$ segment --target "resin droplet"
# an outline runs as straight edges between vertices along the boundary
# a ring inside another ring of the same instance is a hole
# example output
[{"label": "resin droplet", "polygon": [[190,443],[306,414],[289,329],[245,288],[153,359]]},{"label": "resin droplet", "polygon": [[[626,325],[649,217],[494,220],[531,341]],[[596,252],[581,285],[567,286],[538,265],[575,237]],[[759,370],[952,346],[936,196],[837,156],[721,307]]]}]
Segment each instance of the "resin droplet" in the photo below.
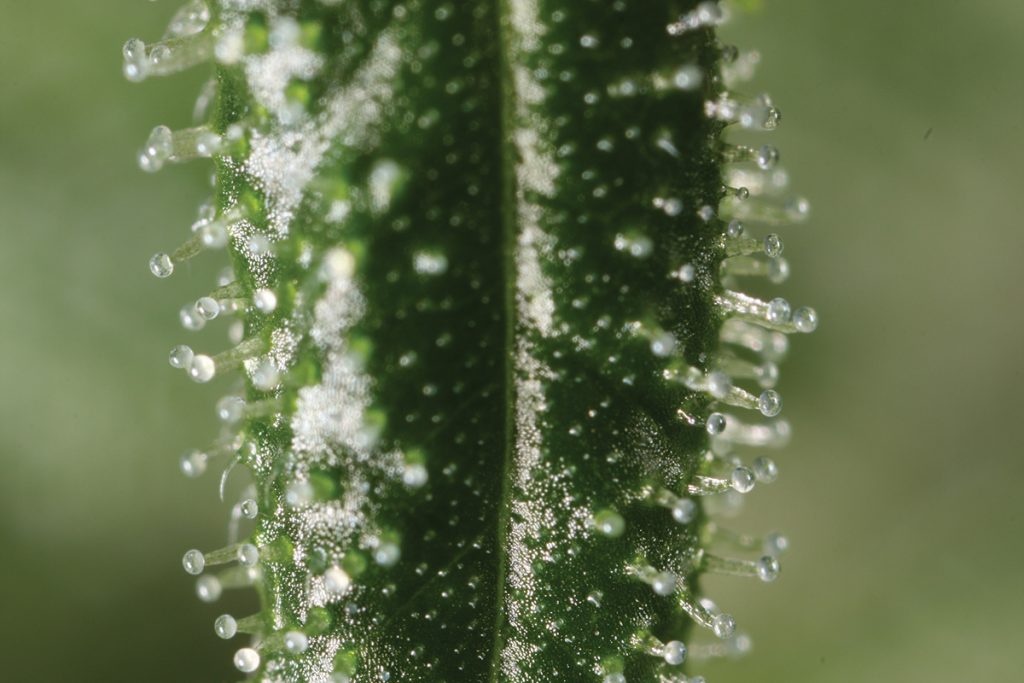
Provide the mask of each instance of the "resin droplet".
[{"label": "resin droplet", "polygon": [[311,483],[306,480],[292,481],[288,485],[285,492],[285,503],[290,507],[295,508],[309,505],[315,498],[315,492]]},{"label": "resin droplet", "polygon": [[188,345],[180,345],[173,347],[169,354],[169,363],[173,368],[180,369],[185,369],[190,366],[194,356],[193,350]]},{"label": "resin droplet", "polygon": [[122,51],[124,61],[123,68],[123,73],[127,80],[134,82],[139,82],[145,79],[147,74],[146,69],[148,62],[145,42],[137,38],[132,38],[124,44]]},{"label": "resin droplet", "polygon": [[762,456],[755,459],[753,463],[753,469],[756,477],[759,482],[768,483],[774,482],[778,476],[778,469],[774,461],[766,457]]},{"label": "resin droplet", "polygon": [[595,515],[593,521],[596,529],[603,535],[614,538],[620,536],[625,531],[625,522],[620,514],[612,510],[602,510]]},{"label": "resin droplet", "polygon": [[769,582],[773,581],[778,577],[780,570],[780,565],[777,559],[771,556],[764,556],[757,561],[756,569],[758,577],[764,582]]},{"label": "resin droplet", "polygon": [[779,152],[775,147],[766,144],[760,147],[756,156],[756,162],[759,167],[764,170],[769,170],[775,166],[779,159]]},{"label": "resin droplet", "polygon": [[708,434],[714,436],[722,433],[726,427],[726,417],[720,413],[712,413],[708,418],[706,424],[706,430]]},{"label": "resin droplet", "polygon": [[775,298],[769,303],[768,308],[767,315],[769,322],[777,324],[786,322],[790,319],[791,311],[789,302],[781,298]]},{"label": "resin droplet", "polygon": [[675,521],[681,524],[688,524],[694,521],[697,515],[697,505],[692,499],[686,498],[679,498],[674,503],[672,509],[672,514]]},{"label": "resin droplet", "polygon": [[260,666],[260,657],[258,652],[251,648],[242,648],[236,652],[233,659],[234,665],[238,670],[244,673],[250,673],[255,671]]},{"label": "resin droplet", "polygon": [[198,597],[202,602],[209,603],[216,602],[222,594],[223,589],[220,581],[217,577],[210,575],[199,576],[196,583],[196,592]]},{"label": "resin droplet", "polygon": [[216,406],[217,417],[222,421],[229,424],[234,424],[241,420],[244,414],[246,404],[242,398],[237,396],[225,396],[219,400]]},{"label": "resin droplet", "polygon": [[242,501],[239,506],[240,514],[247,519],[256,519],[259,510],[257,501],[251,498]]},{"label": "resin droplet", "polygon": [[671,641],[666,643],[663,649],[663,657],[666,663],[673,666],[679,665],[683,663],[687,654],[687,649],[685,644],[679,641]]},{"label": "resin droplet", "polygon": [[202,475],[207,468],[208,458],[207,454],[198,450],[190,450],[181,456],[180,463],[180,468],[183,474],[190,478],[196,478]]},{"label": "resin droplet", "polygon": [[754,488],[756,479],[754,474],[749,468],[743,467],[738,467],[733,470],[730,478],[730,482],[734,490],[744,494],[750,491]]},{"label": "resin droplet", "polygon": [[191,549],[184,554],[182,561],[183,567],[188,574],[197,575],[201,574],[205,566],[205,558],[202,552],[196,549]]},{"label": "resin droplet", "polygon": [[396,543],[390,542],[382,542],[374,552],[374,559],[377,564],[384,567],[390,567],[395,565],[400,558],[401,552],[399,547]]},{"label": "resin droplet", "polygon": [[772,532],[766,536],[763,544],[764,552],[769,555],[774,556],[780,555],[787,550],[789,546],[789,542],[787,537],[777,532]]},{"label": "resin droplet", "polygon": [[764,241],[764,251],[766,255],[774,259],[783,253],[784,245],[778,234],[769,234]]},{"label": "resin droplet", "polygon": [[272,290],[266,289],[258,289],[253,296],[253,302],[255,307],[261,312],[265,314],[273,313],[277,306],[277,296]]},{"label": "resin droplet", "polygon": [[306,651],[309,645],[307,635],[299,631],[289,631],[284,636],[283,642],[286,651],[290,654],[297,655]]},{"label": "resin droplet", "polygon": [[417,463],[409,463],[404,466],[402,478],[404,484],[413,488],[417,488],[421,487],[427,483],[429,477],[427,469],[423,464]]},{"label": "resin droplet", "polygon": [[724,639],[731,637],[735,631],[736,625],[735,619],[731,615],[725,614],[721,614],[714,617],[712,624],[712,629],[717,638]]},{"label": "resin droplet", "polygon": [[202,297],[195,302],[195,309],[202,318],[209,321],[214,319],[220,314],[220,307],[217,301],[210,297]]},{"label": "resin droplet", "polygon": [[201,315],[195,304],[191,304],[183,307],[180,311],[179,316],[183,327],[188,330],[193,331],[197,331],[203,329],[206,323],[206,318]]},{"label": "resin droplet", "polygon": [[761,393],[758,399],[758,408],[762,415],[766,417],[772,417],[776,416],[781,412],[782,406],[782,400],[780,395],[775,391],[771,389],[767,389]]},{"label": "resin droplet", "polygon": [[161,279],[166,278],[173,274],[174,269],[174,265],[169,255],[165,253],[161,252],[153,255],[149,262],[149,267],[152,274]]},{"label": "resin droplet", "polygon": [[188,372],[191,379],[198,383],[205,383],[210,381],[214,376],[216,371],[215,364],[212,358],[206,355],[195,355],[190,364]]},{"label": "resin droplet", "polygon": [[261,391],[270,391],[277,387],[279,383],[279,373],[277,369],[270,360],[263,360],[252,373],[252,381],[254,386]]},{"label": "resin droplet", "polygon": [[218,617],[214,623],[214,629],[217,636],[223,639],[231,639],[237,634],[237,621],[230,614],[225,614]]},{"label": "resin droplet", "polygon": [[672,572],[660,572],[653,576],[651,580],[651,586],[655,593],[660,596],[670,596],[675,592],[677,584],[677,577]]},{"label": "resin droplet", "polygon": [[816,312],[813,308],[807,307],[800,307],[794,313],[792,318],[794,325],[800,332],[807,333],[813,332],[817,328],[818,322],[818,317]]},{"label": "resin droplet", "polygon": [[240,545],[237,552],[237,559],[242,566],[248,567],[255,566],[259,560],[259,552],[255,545],[248,543]]},{"label": "resin droplet", "polygon": [[337,566],[333,566],[324,573],[324,577],[325,587],[328,592],[335,595],[342,595],[346,593],[351,585],[351,580],[348,574],[344,570]]},{"label": "resin droplet", "polygon": [[139,154],[138,160],[139,166],[143,171],[151,173],[160,170],[173,154],[173,132],[166,126],[157,126],[151,132],[144,147]]}]

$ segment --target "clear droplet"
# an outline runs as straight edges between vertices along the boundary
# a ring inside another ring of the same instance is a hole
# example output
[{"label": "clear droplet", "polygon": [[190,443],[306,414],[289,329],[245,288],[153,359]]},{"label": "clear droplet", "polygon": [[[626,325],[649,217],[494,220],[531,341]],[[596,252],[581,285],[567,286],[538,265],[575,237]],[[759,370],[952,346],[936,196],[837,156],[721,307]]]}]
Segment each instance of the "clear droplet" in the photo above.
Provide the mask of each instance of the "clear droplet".
[{"label": "clear droplet", "polygon": [[283,642],[285,650],[290,654],[295,655],[305,652],[308,648],[309,643],[306,634],[299,631],[290,631],[284,634]]},{"label": "clear droplet", "polygon": [[386,541],[379,544],[374,553],[374,559],[377,564],[386,567],[394,566],[400,558],[401,551],[397,543]]},{"label": "clear droplet", "polygon": [[233,638],[237,632],[237,621],[230,614],[223,614],[216,619],[214,623],[214,629],[217,636],[225,640]]},{"label": "clear droplet", "polygon": [[228,424],[233,424],[238,422],[244,417],[246,404],[244,400],[240,396],[223,396],[216,404],[216,412],[219,419]]},{"label": "clear droplet", "polygon": [[774,387],[778,381],[780,372],[777,364],[770,362],[764,363],[758,370],[758,381],[761,387],[766,388]]},{"label": "clear droplet", "polygon": [[324,574],[324,582],[326,590],[330,593],[336,595],[342,595],[346,593],[351,585],[351,580],[348,574],[341,568],[337,566],[331,566]]},{"label": "clear droplet", "polygon": [[769,303],[767,315],[769,322],[777,324],[787,322],[790,318],[791,314],[791,310],[789,302],[782,298],[775,298]]},{"label": "clear droplet", "polygon": [[258,504],[256,500],[250,498],[242,501],[239,506],[241,515],[247,519],[254,519],[257,517],[259,510]]},{"label": "clear droplet", "polygon": [[246,244],[250,252],[255,256],[259,256],[267,254],[271,251],[271,242],[267,237],[261,234],[253,234],[248,239]]},{"label": "clear droplet", "polygon": [[677,666],[683,663],[687,654],[687,649],[685,644],[680,641],[674,640],[665,644],[663,650],[663,657],[666,663],[672,666]]},{"label": "clear droplet", "polygon": [[775,417],[781,412],[782,406],[782,400],[780,395],[775,390],[767,389],[761,393],[758,399],[758,408],[761,414],[766,417]]},{"label": "clear droplet", "polygon": [[202,602],[209,603],[216,602],[222,594],[222,586],[220,581],[217,577],[210,575],[203,575],[198,578],[196,582],[196,593],[198,597]]},{"label": "clear droplet", "polygon": [[777,559],[771,556],[764,556],[757,561],[756,569],[758,577],[764,582],[772,582],[777,578],[780,572],[780,565]]},{"label": "clear droplet", "polygon": [[170,22],[167,35],[175,37],[184,37],[198,33],[205,28],[210,19],[210,12],[206,3],[202,0],[192,0],[178,10]]},{"label": "clear droplet", "polygon": [[788,549],[789,545],[788,538],[783,534],[776,532],[772,532],[765,537],[763,545],[764,551],[767,555],[776,556],[780,555]]},{"label": "clear droplet", "polygon": [[676,591],[678,578],[671,572],[666,571],[657,573],[652,579],[651,584],[652,588],[657,595],[662,596],[670,596]]},{"label": "clear droplet", "polygon": [[638,233],[629,233],[615,235],[614,245],[617,250],[625,252],[634,257],[643,259],[649,257],[653,250],[653,241],[648,237]]},{"label": "clear droplet", "polygon": [[752,490],[754,487],[756,479],[754,474],[749,468],[740,466],[734,469],[730,478],[731,485],[733,489],[740,493],[746,493]]},{"label": "clear droplet", "polygon": [[168,356],[169,363],[173,368],[180,369],[185,369],[189,367],[193,359],[194,355],[193,350],[188,345],[179,345],[172,348]]},{"label": "clear droplet", "polygon": [[315,498],[315,492],[311,483],[307,480],[297,480],[289,483],[286,488],[284,496],[286,505],[293,508],[303,507],[312,503]]},{"label": "clear droplet", "polygon": [[789,262],[783,258],[775,258],[768,262],[768,269],[767,276],[770,282],[774,284],[780,284],[788,279],[790,272]]},{"label": "clear droplet", "polygon": [[160,252],[153,255],[149,262],[149,267],[152,274],[161,279],[166,278],[173,274],[174,269],[174,265],[169,255],[162,252]]},{"label": "clear droplet", "polygon": [[259,560],[259,552],[256,546],[250,543],[240,545],[237,551],[237,559],[242,566],[249,567],[255,566]]},{"label": "clear droplet", "polygon": [[216,133],[212,131],[202,131],[196,136],[195,145],[195,150],[198,155],[204,157],[209,157],[214,155],[220,150],[222,143],[221,137]]},{"label": "clear droplet", "polygon": [[730,238],[739,238],[744,232],[744,225],[739,219],[733,219],[728,224],[726,230],[726,235]]},{"label": "clear droplet", "polygon": [[277,306],[277,296],[272,290],[266,289],[258,289],[253,296],[253,302],[255,307],[261,312],[265,314],[273,313]]},{"label": "clear droplet", "polygon": [[696,518],[698,510],[697,505],[692,499],[686,498],[678,498],[674,503],[672,509],[672,514],[675,521],[681,524],[691,524]]},{"label": "clear droplet", "polygon": [[277,387],[279,383],[279,372],[273,363],[268,359],[263,359],[253,372],[251,378],[254,386],[261,391],[270,391]]},{"label": "clear droplet", "polygon": [[756,156],[756,162],[759,167],[764,170],[769,170],[777,164],[780,155],[777,149],[773,146],[765,144],[758,149]]},{"label": "clear droplet", "polygon": [[712,629],[717,638],[724,639],[731,637],[735,631],[736,625],[735,619],[730,614],[720,614],[715,616],[712,622]]},{"label": "clear droplet", "polygon": [[614,538],[621,536],[625,529],[625,522],[621,515],[613,510],[607,509],[602,510],[595,514],[593,521],[598,532],[606,536]]},{"label": "clear droplet", "polygon": [[199,354],[194,356],[189,366],[188,372],[191,379],[198,383],[204,383],[208,382],[214,377],[216,370],[214,360],[206,355]]},{"label": "clear droplet", "polygon": [[188,574],[197,575],[201,574],[205,566],[205,557],[202,552],[196,549],[191,549],[184,554],[182,561],[183,567]]},{"label": "clear droplet", "polygon": [[732,387],[732,382],[729,376],[725,373],[721,371],[714,371],[708,374],[706,387],[708,391],[714,398],[721,399],[725,397],[730,391]]},{"label": "clear droplet", "polygon": [[413,268],[418,274],[432,276],[443,275],[447,270],[449,265],[447,257],[444,253],[434,250],[422,250],[416,252],[413,256]]},{"label": "clear droplet", "polygon": [[157,126],[151,132],[144,147],[139,154],[138,160],[140,168],[144,171],[152,173],[160,170],[173,153],[173,132],[166,126]]},{"label": "clear droplet", "polygon": [[775,234],[769,234],[764,240],[764,252],[768,257],[775,258],[781,255],[783,252],[784,247],[783,242],[779,235]]},{"label": "clear droplet", "polygon": [[764,456],[759,456],[753,462],[753,469],[757,481],[764,483],[772,483],[778,478],[778,467],[772,459]]},{"label": "clear droplet", "polygon": [[206,323],[206,319],[200,313],[195,304],[187,304],[180,310],[179,315],[182,326],[189,331],[197,331],[203,329]]},{"label": "clear droplet", "polygon": [[695,278],[695,268],[691,263],[686,263],[679,267],[673,274],[676,278],[685,283],[691,283]]},{"label": "clear droplet", "polygon": [[258,652],[251,648],[241,648],[235,654],[233,660],[234,666],[240,671],[244,673],[250,673],[256,671],[260,664],[260,657]]},{"label": "clear droplet", "polygon": [[714,436],[722,433],[726,427],[726,419],[724,415],[716,412],[709,415],[706,424],[706,430],[708,434]]},{"label": "clear droplet", "polygon": [[199,229],[200,238],[204,247],[211,249],[217,249],[225,247],[228,241],[228,232],[225,226],[219,221],[213,221],[205,224]]},{"label": "clear droplet", "polygon": [[812,332],[817,328],[818,322],[818,317],[816,312],[813,308],[807,307],[800,307],[793,313],[793,322],[796,328],[801,332],[808,333]]},{"label": "clear droplet", "polygon": [[144,42],[137,38],[132,38],[125,43],[122,50],[123,60],[123,72],[127,80],[134,82],[139,82],[145,79],[147,75],[147,61],[146,46]]},{"label": "clear droplet", "polygon": [[195,302],[195,309],[202,318],[209,321],[214,319],[220,314],[220,306],[216,300],[211,297],[202,297]]},{"label": "clear droplet", "polygon": [[421,487],[427,483],[429,476],[427,468],[422,463],[407,463],[404,467],[402,477],[404,484],[413,488],[417,488]]},{"label": "clear droplet", "polygon": [[650,347],[653,354],[659,357],[667,357],[671,355],[676,348],[676,341],[674,337],[670,332],[662,331],[652,337],[650,343]]},{"label": "clear droplet", "polygon": [[190,450],[183,454],[180,459],[180,468],[183,474],[190,478],[196,478],[200,476],[205,472],[208,462],[208,455],[204,452],[197,450]]}]

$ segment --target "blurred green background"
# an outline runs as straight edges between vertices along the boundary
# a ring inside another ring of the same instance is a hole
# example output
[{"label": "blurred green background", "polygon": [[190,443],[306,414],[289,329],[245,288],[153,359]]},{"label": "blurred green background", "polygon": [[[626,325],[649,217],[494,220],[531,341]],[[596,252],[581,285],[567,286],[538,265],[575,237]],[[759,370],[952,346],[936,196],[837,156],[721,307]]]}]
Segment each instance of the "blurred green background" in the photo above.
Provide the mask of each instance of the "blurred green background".
[{"label": "blurred green background", "polygon": [[[724,33],[727,40],[760,49],[765,58],[755,88],[772,92],[785,117],[776,137],[797,188],[815,201],[812,222],[784,233],[794,274],[783,293],[797,303],[812,303],[823,316],[818,334],[797,339],[781,385],[795,430],[794,444],[777,458],[784,474],[776,485],[751,497],[745,524],[753,530],[784,529],[793,543],[780,581],[770,589],[751,581],[709,580],[712,594],[755,638],[755,652],[746,660],[702,665],[710,682],[1024,681],[1021,493],[1024,470],[1019,412],[1024,328],[1021,296],[1024,78],[1023,4],[1019,0],[822,2],[818,0],[762,0],[760,12],[738,18]],[[127,36],[158,37],[174,7],[171,2],[60,1],[7,3],[0,12],[0,453],[0,678],[11,681],[230,681],[230,646],[214,638],[211,620],[222,611],[247,612],[244,598],[214,606],[200,604],[179,563],[183,549],[221,545],[228,509],[216,500],[214,480],[186,481],[177,471],[177,455],[214,434],[213,404],[219,390],[191,385],[164,361],[169,346],[186,338],[175,318],[178,305],[208,288],[219,259],[200,259],[168,285],[147,273],[147,256],[183,238],[205,193],[205,169],[192,165],[148,177],[135,169],[134,153],[155,123],[186,126],[202,73],[131,86],[120,78],[120,46]]]}]

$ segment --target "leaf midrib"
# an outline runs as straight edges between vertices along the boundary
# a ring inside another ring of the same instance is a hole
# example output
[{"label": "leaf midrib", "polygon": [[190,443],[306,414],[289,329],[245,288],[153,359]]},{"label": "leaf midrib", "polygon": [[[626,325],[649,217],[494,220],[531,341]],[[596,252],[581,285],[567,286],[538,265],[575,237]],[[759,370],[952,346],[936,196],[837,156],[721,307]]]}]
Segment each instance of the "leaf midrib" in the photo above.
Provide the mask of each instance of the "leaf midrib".
[{"label": "leaf midrib", "polygon": [[500,175],[502,186],[502,206],[501,213],[504,314],[505,327],[504,360],[505,401],[503,462],[501,472],[501,491],[496,518],[497,564],[495,579],[495,606],[493,644],[490,667],[490,683],[500,683],[504,640],[506,585],[509,564],[508,541],[513,489],[512,472],[515,455],[515,346],[517,321],[516,298],[516,250],[518,218],[516,198],[515,149],[509,142],[515,116],[513,83],[510,60],[511,43],[505,18],[508,2],[516,0],[493,0],[495,28],[498,39],[498,52],[497,61],[500,105],[499,140],[501,158]]}]

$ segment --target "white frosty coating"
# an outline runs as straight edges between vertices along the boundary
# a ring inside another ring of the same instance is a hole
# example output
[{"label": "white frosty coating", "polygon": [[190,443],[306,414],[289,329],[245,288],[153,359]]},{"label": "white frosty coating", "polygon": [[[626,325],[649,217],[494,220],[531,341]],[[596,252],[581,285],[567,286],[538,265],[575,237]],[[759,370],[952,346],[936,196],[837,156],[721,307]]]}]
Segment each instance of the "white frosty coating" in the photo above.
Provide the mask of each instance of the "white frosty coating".
[{"label": "white frosty coating", "polygon": [[[527,329],[519,337],[515,359],[516,410],[515,485],[522,490],[536,488],[533,476],[549,476],[543,471],[542,436],[537,424],[545,409],[544,384],[552,379],[553,372],[533,354],[532,334],[548,337],[557,334],[554,321],[555,307],[551,283],[542,270],[542,263],[552,257],[556,240],[540,226],[543,210],[531,196],[554,197],[559,169],[551,149],[542,139],[546,131],[543,122],[533,115],[532,107],[543,102],[546,92],[527,67],[515,66],[512,74],[515,93],[515,127],[512,136],[517,148],[516,181],[517,216],[520,228],[515,256],[516,270],[516,304],[520,323]],[[508,539],[508,585],[503,588],[506,592],[517,591],[527,599],[505,601],[510,632],[502,648],[502,671],[509,680],[517,680],[539,652],[539,646],[520,637],[530,616],[523,611],[535,605],[536,587],[533,568],[537,560],[550,553],[544,549],[530,548],[529,541],[539,537],[543,529],[556,527],[553,509],[541,513],[526,500],[515,503]],[[514,0],[509,3],[511,42],[526,53],[540,50],[544,29],[540,21],[536,0]],[[582,533],[585,519],[569,526],[581,528],[565,529],[567,533]],[[557,487],[563,485],[552,477],[548,484]]]},{"label": "white frosty coating", "polygon": [[299,45],[287,43],[263,55],[251,55],[245,59],[245,72],[253,97],[280,121],[287,124],[294,122],[295,117],[294,110],[286,98],[285,91],[292,79],[308,80],[314,77],[323,66],[324,60],[322,56]]},{"label": "white frosty coating", "polygon": [[[374,546],[382,531],[375,525],[369,479],[386,478],[400,480],[405,459],[399,451],[383,453],[376,449],[376,434],[367,428],[366,413],[371,401],[371,379],[365,374],[359,357],[347,347],[351,329],[365,313],[365,301],[354,279],[352,255],[338,248],[325,255],[323,272],[328,279],[326,291],[316,305],[310,337],[325,355],[321,384],[300,388],[292,421],[292,456],[295,481],[303,481],[312,467],[342,466],[348,474],[342,498],[323,502],[301,503],[295,508],[280,506],[272,515],[294,543],[294,561],[300,566],[305,563],[312,548],[320,544],[336,562],[350,546]],[[310,608],[348,599],[328,590],[323,577],[312,576],[302,585],[287,583],[275,596],[275,620],[281,622],[284,595],[301,620]],[[285,663],[268,660],[268,680],[275,680],[276,666],[301,666],[303,680],[327,681],[340,638],[314,638],[300,662]],[[291,674],[282,673],[288,681]]]},{"label": "white frosty coating", "polygon": [[[555,239],[540,227],[541,207],[531,200],[528,194],[536,193],[546,197],[554,197],[559,169],[550,146],[540,139],[546,125],[532,113],[531,108],[545,101],[545,90],[528,67],[520,65],[513,69],[516,125],[513,134],[520,161],[516,165],[516,181],[517,213],[521,227],[517,247],[517,303],[520,315],[545,337],[554,335],[553,318],[555,308],[551,286],[540,265],[542,258],[550,256],[555,246]],[[512,39],[523,51],[531,52],[540,49],[544,29],[539,20],[536,0],[521,0],[510,3]]]},{"label": "white frosty coating", "polygon": [[[327,150],[339,141],[348,146],[364,148],[372,147],[378,140],[374,125],[394,94],[390,84],[397,75],[402,55],[396,36],[390,31],[384,31],[378,38],[370,54],[348,83],[330,95],[324,112],[313,120],[305,120],[291,128],[276,128],[269,134],[252,136],[250,154],[243,169],[266,196],[271,230],[276,239],[287,235],[292,217]],[[246,72],[257,71],[258,80],[249,84],[254,88],[280,80],[272,71],[288,60],[272,58],[277,51],[294,51],[294,45],[275,49],[260,62],[262,69],[258,69],[247,61]]]},{"label": "white frosty coating", "polygon": [[[274,116],[276,124],[262,130],[250,130],[249,157],[234,169],[229,157],[223,159],[232,172],[245,174],[264,195],[268,220],[265,237],[272,243],[288,236],[292,220],[329,149],[340,144],[362,150],[374,147],[380,138],[376,127],[393,96],[393,87],[403,56],[394,30],[382,30],[368,56],[349,78],[326,96],[322,113],[312,117],[284,95],[292,80],[314,78],[324,67],[323,57],[298,45],[299,28],[294,19],[278,15],[278,0],[222,0],[219,60],[240,63],[252,96]],[[367,425],[366,412],[371,400],[371,381],[345,341],[365,310],[365,303],[353,279],[352,260],[332,253],[325,255],[327,290],[315,308],[311,337],[325,356],[321,384],[300,389],[291,425],[294,435],[290,454],[275,454],[289,459],[294,479],[302,482],[313,467],[342,465],[350,474],[340,500],[300,504],[294,508],[281,505],[267,516],[275,522],[268,530],[268,539],[285,532],[294,542],[296,563],[305,563],[313,546],[321,545],[335,561],[351,546],[377,544],[381,530],[375,526],[368,479],[390,478],[400,482],[404,463],[401,452],[379,453],[376,449],[376,433]],[[263,681],[295,680],[297,668],[302,680],[327,683],[341,639],[335,636],[311,637],[308,650],[298,659],[268,658]],[[272,597],[275,624],[283,627],[283,598],[302,618],[310,608],[343,599],[326,591],[322,578],[314,577],[307,583],[284,572],[279,592]],[[241,219],[230,226],[233,245],[244,258],[257,287],[267,286],[274,255],[254,252],[248,241],[257,233],[252,223]],[[239,50],[245,13],[265,11],[270,26],[270,45],[267,54],[245,56]],[[298,340],[289,320],[272,332],[269,359],[282,372],[292,361]],[[335,211],[331,220],[342,223],[348,211]],[[245,364],[250,374],[263,359]]]}]

